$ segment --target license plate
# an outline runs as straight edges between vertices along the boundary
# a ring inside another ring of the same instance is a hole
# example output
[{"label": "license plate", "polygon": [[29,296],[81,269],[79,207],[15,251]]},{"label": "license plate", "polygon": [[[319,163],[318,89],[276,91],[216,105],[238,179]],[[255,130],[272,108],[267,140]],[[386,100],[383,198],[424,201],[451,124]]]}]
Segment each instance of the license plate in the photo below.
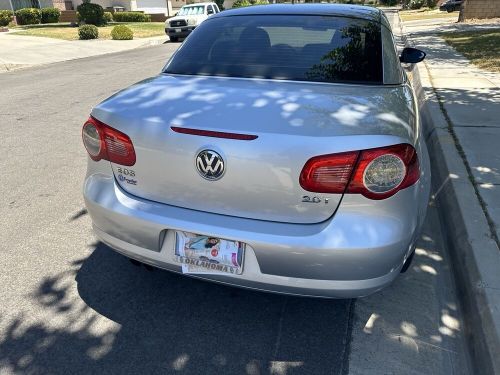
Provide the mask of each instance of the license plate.
[{"label": "license plate", "polygon": [[225,274],[240,275],[243,270],[243,263],[245,244],[239,241],[234,241],[186,232],[177,231],[175,245],[175,259],[177,263],[181,264],[183,273],[203,274]]},{"label": "license plate", "polygon": [[180,33],[181,31],[181,29],[180,28],[176,28],[175,30],[174,28],[175,33]]}]

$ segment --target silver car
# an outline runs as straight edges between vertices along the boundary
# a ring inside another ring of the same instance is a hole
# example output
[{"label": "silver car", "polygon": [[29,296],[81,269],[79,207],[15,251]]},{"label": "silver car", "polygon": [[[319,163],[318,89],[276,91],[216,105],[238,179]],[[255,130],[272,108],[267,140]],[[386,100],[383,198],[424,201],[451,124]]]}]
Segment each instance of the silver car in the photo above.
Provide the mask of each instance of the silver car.
[{"label": "silver car", "polygon": [[143,263],[209,281],[258,290],[308,296],[346,298],[368,295],[390,284],[409,265],[426,211],[430,186],[429,159],[421,127],[415,94],[400,64],[421,62],[426,53],[408,47],[398,57],[389,23],[383,13],[376,8],[322,4],[255,6],[222,12],[202,23],[173,55],[160,74],[117,93],[94,108],[83,128],[83,140],[89,156],[83,196],[97,237],[118,252]]}]

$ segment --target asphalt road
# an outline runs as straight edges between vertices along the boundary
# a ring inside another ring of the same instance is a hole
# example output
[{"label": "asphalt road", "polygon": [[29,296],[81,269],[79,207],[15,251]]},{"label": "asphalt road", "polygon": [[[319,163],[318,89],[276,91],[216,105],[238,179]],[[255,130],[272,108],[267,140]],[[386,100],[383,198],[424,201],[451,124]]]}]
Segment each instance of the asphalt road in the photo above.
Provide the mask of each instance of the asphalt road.
[{"label": "asphalt road", "polygon": [[158,72],[177,45],[167,44],[161,46],[55,64],[48,66],[0,74],[0,374],[154,374],[393,374],[465,373],[460,317],[442,243],[435,208],[431,208],[413,267],[391,287],[371,297],[357,300],[325,300],[296,298],[240,290],[194,280],[159,270],[151,271],[135,266],[95,239],[83,203],[81,188],[86,166],[86,154],[81,142],[81,126],[94,105],[117,90]]}]

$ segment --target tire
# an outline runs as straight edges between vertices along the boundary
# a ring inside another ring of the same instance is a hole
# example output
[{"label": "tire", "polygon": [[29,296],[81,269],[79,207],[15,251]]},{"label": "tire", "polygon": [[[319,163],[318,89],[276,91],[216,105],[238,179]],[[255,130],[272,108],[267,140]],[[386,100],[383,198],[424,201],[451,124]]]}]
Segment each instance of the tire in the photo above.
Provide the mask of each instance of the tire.
[{"label": "tire", "polygon": [[135,266],[141,266],[142,264],[142,263],[134,259],[130,258],[129,257],[129,261]]},{"label": "tire", "polygon": [[414,257],[415,251],[413,251],[409,257],[408,257],[403,266],[400,272],[403,273],[405,273],[409,268],[412,262]]},{"label": "tire", "polygon": [[146,270],[150,271],[154,271],[156,268],[148,264],[143,263],[135,259],[131,258],[129,258],[130,263],[137,267],[144,266]]},{"label": "tire", "polygon": [[169,37],[171,42],[178,42],[179,38],[178,37],[170,36]]}]

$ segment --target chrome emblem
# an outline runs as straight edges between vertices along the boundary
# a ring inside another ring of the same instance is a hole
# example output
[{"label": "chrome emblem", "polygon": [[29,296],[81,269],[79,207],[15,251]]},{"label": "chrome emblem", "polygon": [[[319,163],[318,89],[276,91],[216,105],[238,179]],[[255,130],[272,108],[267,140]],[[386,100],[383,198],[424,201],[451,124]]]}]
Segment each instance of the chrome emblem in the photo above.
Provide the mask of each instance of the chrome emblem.
[{"label": "chrome emblem", "polygon": [[212,150],[203,150],[199,152],[196,158],[196,166],[199,174],[204,178],[208,180],[214,181],[220,179],[223,175],[225,171],[225,166],[223,158],[216,152]]}]

